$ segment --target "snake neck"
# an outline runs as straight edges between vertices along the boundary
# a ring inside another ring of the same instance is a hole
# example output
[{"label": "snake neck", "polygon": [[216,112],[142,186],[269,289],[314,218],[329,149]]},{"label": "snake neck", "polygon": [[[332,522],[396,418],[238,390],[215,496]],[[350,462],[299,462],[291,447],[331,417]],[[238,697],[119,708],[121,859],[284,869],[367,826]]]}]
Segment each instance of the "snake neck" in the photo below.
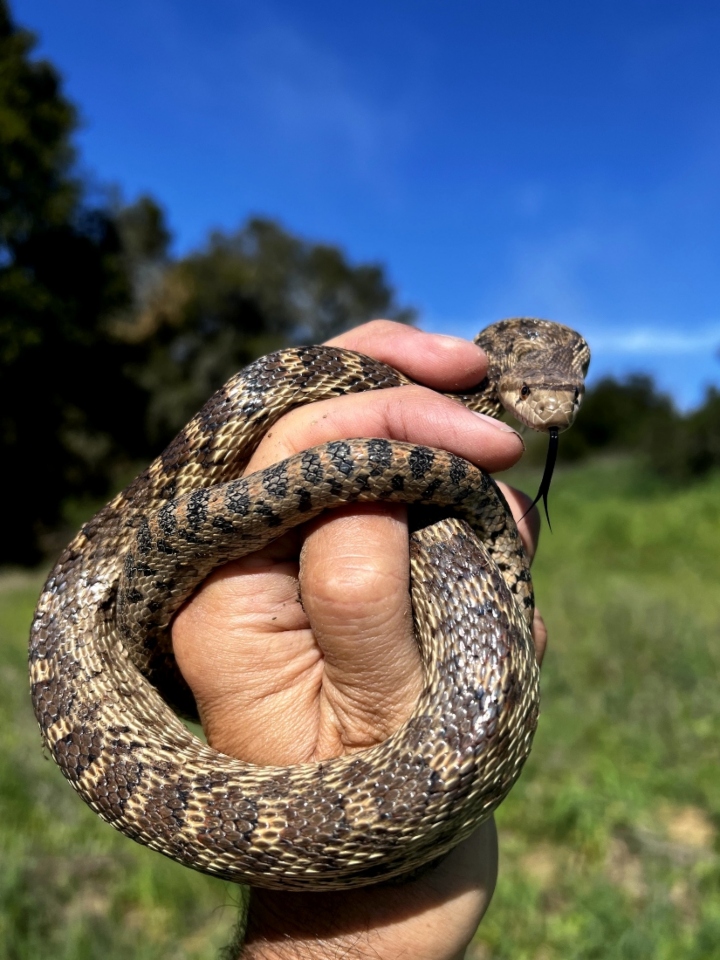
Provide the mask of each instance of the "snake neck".
[{"label": "snake neck", "polygon": [[445,395],[458,401],[472,410],[498,419],[506,412],[500,400],[495,380],[491,380],[489,374],[474,388],[470,391],[461,393],[449,393]]}]

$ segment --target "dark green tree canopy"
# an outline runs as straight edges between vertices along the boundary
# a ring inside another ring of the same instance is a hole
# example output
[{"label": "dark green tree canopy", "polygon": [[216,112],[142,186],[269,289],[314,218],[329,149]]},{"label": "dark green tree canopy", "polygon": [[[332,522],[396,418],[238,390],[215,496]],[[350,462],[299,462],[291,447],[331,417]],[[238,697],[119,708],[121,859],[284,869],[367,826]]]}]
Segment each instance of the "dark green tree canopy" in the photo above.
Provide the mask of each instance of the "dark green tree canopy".
[{"label": "dark green tree canopy", "polygon": [[611,377],[604,377],[588,391],[577,421],[561,442],[562,455],[568,459],[578,459],[600,453],[631,455],[641,460],[655,474],[670,482],[685,483],[720,467],[720,392],[714,388],[708,389],[703,404],[697,409],[684,414],[677,410],[669,396],[659,391],[651,378],[645,375],[632,375],[622,381]]},{"label": "dark green tree canopy", "polygon": [[72,176],[73,151],[70,139],[76,124],[75,110],[61,94],[59,76],[49,63],[31,60],[34,37],[13,24],[5,0],[0,0],[0,447],[5,468],[0,475],[1,502],[12,505],[0,547],[0,561],[30,561],[38,556],[37,532],[57,519],[59,502],[77,485],[97,486],[98,458],[115,426],[108,404],[88,402],[88,396],[121,387],[105,354],[110,346],[100,320],[127,301],[128,287],[121,268],[117,230],[106,212],[85,206],[80,183]]},{"label": "dark green tree canopy", "polygon": [[616,451],[636,451],[643,448],[650,435],[659,432],[675,419],[676,415],[671,399],[667,396],[658,392],[651,378],[645,375],[632,375],[622,382],[610,377],[603,378],[588,391],[576,424],[563,440],[563,447],[566,455],[577,458],[594,451],[609,449]]},{"label": "dark green tree canopy", "polygon": [[230,376],[257,356],[292,343],[319,342],[379,315],[407,323],[415,317],[413,311],[398,306],[380,265],[352,265],[339,248],[298,239],[273,221],[255,218],[233,234],[213,233],[204,249],[167,264],[155,274],[155,283],[146,286],[122,333],[128,340],[145,343],[148,351],[135,375],[151,396],[148,415],[151,435],[160,439],[179,429],[208,396]]},{"label": "dark green tree canopy", "polygon": [[68,138],[76,124],[75,109],[61,96],[59,76],[51,65],[44,61],[34,62],[28,58],[35,41],[33,35],[14,26],[5,0],[0,0],[0,167],[0,236],[4,245],[20,243],[41,226],[52,227],[67,222],[77,201],[78,187],[67,175],[75,157]]},{"label": "dark green tree canopy", "polygon": [[292,342],[320,340],[379,314],[407,321],[413,314],[398,307],[380,266],[351,264],[339,249],[298,239],[271,221],[255,219],[233,234],[214,234],[204,249],[178,260],[169,256],[170,236],[162,208],[148,195],[129,205],[110,201],[93,207],[75,170],[72,138],[77,124],[76,110],[63,95],[60,76],[51,64],[33,58],[34,36],[14,24],[5,0],[0,0],[0,451],[5,469],[0,473],[1,502],[11,505],[0,542],[0,562],[32,563],[41,557],[44,533],[57,525],[67,498],[108,494],[135,462],[149,459],[232,373],[258,355]]}]

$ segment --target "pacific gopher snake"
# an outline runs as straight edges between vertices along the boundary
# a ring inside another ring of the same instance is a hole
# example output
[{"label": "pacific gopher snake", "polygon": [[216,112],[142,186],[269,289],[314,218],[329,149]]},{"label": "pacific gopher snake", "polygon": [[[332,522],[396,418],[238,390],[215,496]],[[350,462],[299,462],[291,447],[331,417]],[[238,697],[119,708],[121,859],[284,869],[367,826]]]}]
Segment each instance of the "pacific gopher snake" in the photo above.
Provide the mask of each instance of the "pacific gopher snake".
[{"label": "pacific gopher snake", "polygon": [[[343,440],[312,449],[245,478],[242,469],[262,436],[285,411],[311,400],[408,383],[397,371],[361,355],[329,346],[284,350],[251,364],[220,390],[151,466],[80,531],[58,561],[40,598],[31,635],[30,662],[33,702],[45,742],[71,784],[100,816],[134,839],[196,869],[259,886],[302,889],[362,886],[412,870],[452,847],[495,809],[512,786],[530,749],[538,711],[537,669],[530,633],[534,601],[526,557],[508,508],[490,476],[446,451],[376,439]],[[361,754],[289,768],[255,767],[218,753],[192,736],[159,695],[190,716],[194,701],[174,662],[167,629],[173,614],[214,566],[260,548],[292,527],[339,503],[380,499],[450,508],[454,517],[414,531],[411,544],[414,615],[426,673],[424,691],[411,718],[385,742]],[[490,359],[488,377],[473,394],[458,398],[475,409],[498,415],[502,395],[518,417],[538,429],[564,428],[574,419],[590,354],[581,336],[549,322],[520,319],[494,324],[477,337]]]}]

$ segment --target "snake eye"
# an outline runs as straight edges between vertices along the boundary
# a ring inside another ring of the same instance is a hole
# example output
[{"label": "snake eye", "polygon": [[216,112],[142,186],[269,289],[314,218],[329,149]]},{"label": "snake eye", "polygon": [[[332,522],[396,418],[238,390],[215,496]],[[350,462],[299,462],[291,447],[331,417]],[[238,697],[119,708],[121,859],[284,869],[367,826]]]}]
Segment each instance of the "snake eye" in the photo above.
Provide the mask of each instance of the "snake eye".
[{"label": "snake eye", "polygon": [[576,402],[578,401],[580,392],[579,393],[579,388],[575,388],[574,395],[574,401]]},{"label": "snake eye", "polygon": [[521,398],[526,398],[530,395],[531,391],[527,384],[523,384],[520,393]]}]

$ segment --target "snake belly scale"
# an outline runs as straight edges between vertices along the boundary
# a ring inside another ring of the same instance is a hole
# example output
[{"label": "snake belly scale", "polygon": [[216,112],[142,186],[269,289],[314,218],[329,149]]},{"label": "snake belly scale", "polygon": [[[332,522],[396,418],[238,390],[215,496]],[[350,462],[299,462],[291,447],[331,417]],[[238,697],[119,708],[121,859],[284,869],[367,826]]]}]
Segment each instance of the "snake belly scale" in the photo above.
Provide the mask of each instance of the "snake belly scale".
[{"label": "snake belly scale", "polygon": [[[421,446],[364,438],[325,444],[246,477],[242,470],[263,435],[285,412],[301,404],[358,391],[398,387],[410,382],[397,371],[365,356],[330,346],[287,349],[256,361],[220,389],[156,461],[78,533],[52,570],[38,604],[30,638],[30,673],[33,704],[45,744],[71,784],[96,813],[126,835],[190,867],[234,881],[278,889],[315,890],[364,886],[411,871],[447,852],[492,813],[514,783],[529,752],[538,717],[538,672],[531,635],[533,600],[527,557],[504,499],[490,476],[455,455]],[[192,735],[174,712],[195,716],[194,702],[172,656],[169,627],[174,613],[215,566],[258,549],[291,528],[342,502],[388,500],[436,507],[452,515],[414,531],[411,537],[412,606],[424,668],[424,690],[410,719],[386,741],[359,754],[293,767],[259,767],[219,753]],[[488,377],[474,393],[456,398],[480,412],[499,415],[503,403],[528,422],[520,407],[532,387],[539,398],[552,380],[563,402],[546,403],[540,420],[567,427],[577,408],[590,353],[580,335],[554,323],[521,319],[494,324],[476,338],[491,358]]]}]

